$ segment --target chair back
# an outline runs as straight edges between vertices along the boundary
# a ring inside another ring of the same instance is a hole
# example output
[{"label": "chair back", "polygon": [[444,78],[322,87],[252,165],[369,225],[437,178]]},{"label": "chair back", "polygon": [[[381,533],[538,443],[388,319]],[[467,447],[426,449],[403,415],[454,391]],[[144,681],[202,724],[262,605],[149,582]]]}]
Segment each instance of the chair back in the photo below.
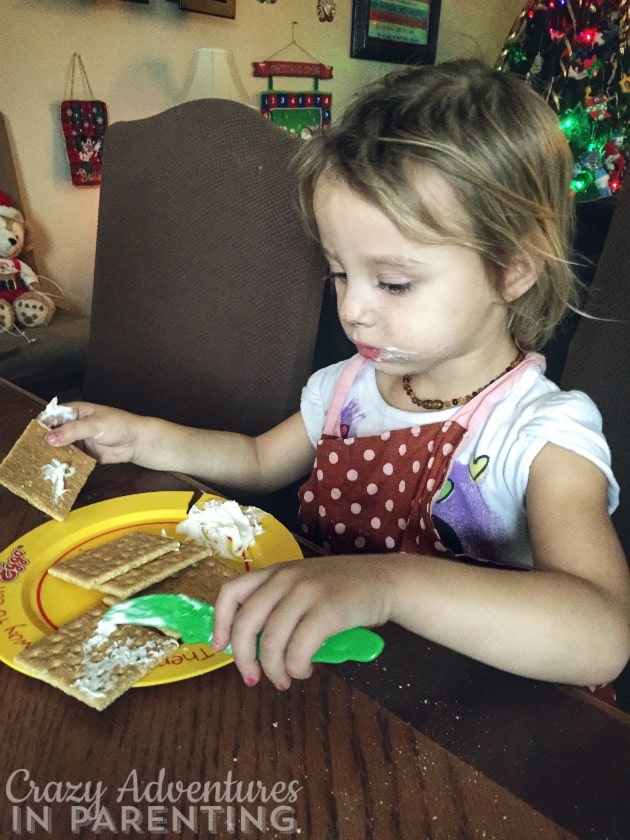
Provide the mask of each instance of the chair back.
[{"label": "chair back", "polygon": [[196,426],[257,434],[271,427],[298,409],[301,389],[311,371],[321,307],[326,266],[318,246],[301,223],[296,198],[296,180],[288,168],[297,143],[257,111],[228,100],[208,99],[186,102],[150,118],[111,124],[105,137],[95,263],[92,317],[84,392],[85,399]]},{"label": "chair back", "polygon": [[578,389],[587,392],[597,404],[602,414],[604,431],[611,449],[613,470],[621,488],[621,503],[613,518],[627,557],[630,557],[630,449],[628,442],[630,403],[630,244],[628,234],[630,230],[630,186],[626,185],[621,191],[611,221],[608,233],[595,273],[585,311],[594,318],[582,317],[570,345],[560,383],[563,390]]}]

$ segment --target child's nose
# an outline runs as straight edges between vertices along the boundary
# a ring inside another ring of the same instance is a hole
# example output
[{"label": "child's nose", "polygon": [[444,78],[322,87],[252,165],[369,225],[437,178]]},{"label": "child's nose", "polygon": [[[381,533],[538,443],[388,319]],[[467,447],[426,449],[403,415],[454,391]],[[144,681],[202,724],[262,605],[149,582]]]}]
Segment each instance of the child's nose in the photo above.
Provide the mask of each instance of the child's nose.
[{"label": "child's nose", "polygon": [[366,288],[365,284],[355,283],[348,279],[344,287],[338,291],[338,307],[340,319],[346,323],[351,324],[369,324],[372,320],[372,306],[369,293]]}]

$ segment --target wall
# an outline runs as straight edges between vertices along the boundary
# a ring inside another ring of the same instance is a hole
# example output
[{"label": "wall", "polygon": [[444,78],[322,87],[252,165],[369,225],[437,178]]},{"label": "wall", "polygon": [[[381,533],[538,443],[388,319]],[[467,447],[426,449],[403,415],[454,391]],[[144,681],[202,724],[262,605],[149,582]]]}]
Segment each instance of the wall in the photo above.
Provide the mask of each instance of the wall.
[{"label": "wall", "polygon": [[[40,273],[58,282],[64,288],[68,307],[89,313],[99,188],[77,188],[71,185],[58,113],[59,103],[64,97],[68,65],[74,50],[82,55],[95,97],[107,101],[111,122],[146,117],[179,103],[195,49],[209,45],[232,49],[241,78],[254,105],[267,81],[251,76],[251,60],[264,60],[290,44],[294,20],[296,42],[321,61],[334,66],[334,80],[325,86],[333,92],[333,116],[341,110],[348,95],[364,83],[384,73],[391,65],[349,58],[352,0],[336,0],[336,16],[332,23],[320,23],[316,17],[317,0],[278,0],[273,4],[250,0],[237,0],[236,20],[180,11],[176,2],[150,0],[149,4],[105,0],[0,0],[3,24],[3,61],[0,80],[0,111],[4,112],[16,158],[27,218],[31,226]],[[511,24],[523,5],[521,0],[443,0],[437,61],[463,55],[480,57],[493,64]],[[301,54],[293,46],[278,58],[300,60]]]}]

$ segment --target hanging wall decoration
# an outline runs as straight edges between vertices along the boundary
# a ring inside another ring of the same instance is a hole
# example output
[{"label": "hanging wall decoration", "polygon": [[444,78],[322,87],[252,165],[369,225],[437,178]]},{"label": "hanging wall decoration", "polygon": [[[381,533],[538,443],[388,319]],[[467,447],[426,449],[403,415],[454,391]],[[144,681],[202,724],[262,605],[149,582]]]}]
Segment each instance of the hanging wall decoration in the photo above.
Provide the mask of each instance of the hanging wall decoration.
[{"label": "hanging wall decoration", "polygon": [[[261,113],[292,136],[308,139],[319,129],[329,127],[331,120],[332,93],[319,91],[319,79],[329,80],[333,78],[333,67],[322,63],[300,46],[293,37],[288,45],[264,61],[253,63],[254,76],[268,78],[268,89],[261,94]],[[273,76],[313,78],[313,88],[309,91],[288,91],[274,88]],[[310,61],[279,61],[275,58],[293,45]],[[293,32],[298,22],[293,21]]]},{"label": "hanging wall decoration", "polygon": [[352,0],[351,57],[396,63],[415,64],[431,64],[435,61],[441,0]]},{"label": "hanging wall decoration", "polygon": [[320,22],[332,22],[336,11],[336,4],[333,2],[327,2],[327,0],[318,0],[317,9],[318,18]]},{"label": "hanging wall decoration", "polygon": [[[65,97],[61,104],[61,120],[73,185],[78,186],[98,186],[101,182],[101,147],[108,122],[107,107],[104,101],[95,100],[81,56],[75,52],[71,58],[68,74]],[[75,77],[80,75],[80,82],[84,95],[82,99],[75,98]]]}]

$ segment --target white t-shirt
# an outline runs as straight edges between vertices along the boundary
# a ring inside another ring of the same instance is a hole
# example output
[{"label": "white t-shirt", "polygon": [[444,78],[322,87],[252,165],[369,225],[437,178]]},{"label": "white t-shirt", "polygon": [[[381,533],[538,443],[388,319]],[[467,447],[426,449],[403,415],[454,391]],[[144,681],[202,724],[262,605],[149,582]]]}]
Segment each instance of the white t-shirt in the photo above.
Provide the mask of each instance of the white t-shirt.
[{"label": "white t-shirt", "polygon": [[[602,432],[601,416],[593,401],[580,391],[563,392],[535,366],[524,371],[504,398],[494,406],[477,431],[461,448],[451,466],[447,479],[433,503],[432,516],[442,539],[455,553],[521,568],[532,568],[533,563],[525,506],[529,469],[535,457],[547,442],[567,448],[587,458],[604,472],[608,481],[608,506],[611,513],[618,504],[619,488],[611,470],[609,449]],[[450,419],[458,412],[457,408],[427,412],[409,412],[391,407],[379,394],[373,365],[367,364],[360,369],[346,398],[340,419],[349,437],[361,437]],[[309,437],[314,446],[321,437],[326,414],[338,381],[350,359],[317,371],[311,377],[302,391],[301,411]]]}]

